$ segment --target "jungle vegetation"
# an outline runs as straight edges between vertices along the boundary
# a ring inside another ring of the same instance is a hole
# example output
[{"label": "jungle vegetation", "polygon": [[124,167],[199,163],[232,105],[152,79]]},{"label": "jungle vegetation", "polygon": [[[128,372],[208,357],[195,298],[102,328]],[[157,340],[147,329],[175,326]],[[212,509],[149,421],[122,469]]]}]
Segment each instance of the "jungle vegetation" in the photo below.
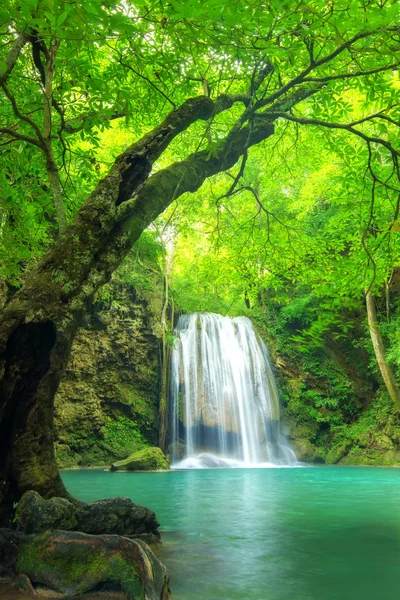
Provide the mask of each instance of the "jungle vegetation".
[{"label": "jungle vegetation", "polygon": [[[400,273],[399,89],[400,5],[394,0],[286,0],[230,0],[123,0],[6,0],[0,8],[0,258],[3,301],[0,323],[0,522],[8,522],[12,504],[29,488],[47,497],[66,494],[57,470],[53,446],[53,400],[79,324],[97,294],[136,244],[158,244],[166,294],[162,318],[165,357],[169,343],[172,311],[210,310],[227,314],[250,314],[271,333],[290,341],[305,355],[329,339],[332,346],[347,335],[356,345],[361,337],[393,406],[400,406],[400,396],[395,377],[400,357],[397,328],[400,316],[395,295]],[[165,401],[161,403],[161,423],[165,420]]]}]

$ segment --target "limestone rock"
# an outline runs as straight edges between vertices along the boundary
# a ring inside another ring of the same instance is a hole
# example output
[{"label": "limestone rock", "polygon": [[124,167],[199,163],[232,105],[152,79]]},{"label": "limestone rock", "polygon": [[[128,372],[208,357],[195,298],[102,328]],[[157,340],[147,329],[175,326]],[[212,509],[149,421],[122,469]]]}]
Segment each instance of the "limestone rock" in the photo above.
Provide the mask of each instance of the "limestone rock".
[{"label": "limestone rock", "polygon": [[180,442],[175,442],[170,445],[169,444],[168,450],[170,457],[177,458],[175,459],[181,460],[185,457],[186,453],[186,446],[184,443]]},{"label": "limestone rock", "polygon": [[28,491],[22,497],[18,505],[16,516],[16,524],[27,533],[39,533],[49,530],[59,529],[68,530],[76,529],[82,532],[92,534],[107,534],[130,535],[150,533],[154,533],[159,526],[155,513],[146,507],[133,503],[130,499],[120,497],[97,501],[87,504],[77,502],[73,503],[66,499],[55,497],[48,500],[43,499],[36,491]]},{"label": "limestone rock", "polygon": [[121,470],[136,471],[165,470],[169,470],[169,464],[161,449],[157,447],[149,447],[137,452],[136,452],[124,460],[116,462],[111,466],[111,470],[114,471]]},{"label": "limestone rock", "polygon": [[48,500],[43,499],[36,491],[30,490],[23,495],[18,505],[16,513],[16,523],[20,527],[27,533],[39,533],[51,529],[59,529],[72,530],[77,524],[75,513],[76,508],[67,498],[55,497]]},{"label": "limestone rock", "polygon": [[312,443],[308,439],[304,438],[296,438],[292,440],[293,449],[295,453],[298,460],[308,462],[313,462],[315,453],[315,448]]},{"label": "limestone rock", "polygon": [[93,590],[112,589],[121,591],[131,600],[170,600],[170,595],[168,586],[169,580],[167,570],[154,555],[145,543],[113,535],[94,536],[76,532],[54,531],[36,535],[28,535],[20,545],[18,560],[18,572],[27,576],[32,583],[46,586],[68,597],[84,594]]},{"label": "limestone rock", "polygon": [[329,464],[336,464],[340,462],[344,464],[342,460],[344,456],[345,457],[351,446],[351,442],[347,442],[335,447],[331,448],[328,452],[326,456],[326,462]]},{"label": "limestone rock", "polygon": [[[103,288],[75,339],[70,360],[59,387],[55,401],[55,444],[58,463],[61,467],[104,465],[122,459],[143,446],[156,444],[158,439],[159,379],[160,371],[159,358],[160,318],[162,307],[162,279],[153,270],[146,275],[146,289],[135,288],[116,273],[110,283]],[[131,274],[132,268],[128,258],[124,269]]]},{"label": "limestone rock", "polygon": [[92,534],[98,534],[102,533],[124,535],[129,535],[149,533],[154,533],[159,526],[159,523],[154,512],[143,506],[135,504],[128,498],[120,497],[97,501],[78,507],[76,515],[78,522],[77,530]]}]

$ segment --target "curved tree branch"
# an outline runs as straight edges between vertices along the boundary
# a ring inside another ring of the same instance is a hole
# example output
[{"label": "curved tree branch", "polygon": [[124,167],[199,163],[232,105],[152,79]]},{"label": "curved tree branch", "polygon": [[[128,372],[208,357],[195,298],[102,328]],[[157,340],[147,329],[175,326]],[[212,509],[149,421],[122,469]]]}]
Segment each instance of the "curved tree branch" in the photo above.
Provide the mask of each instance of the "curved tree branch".
[{"label": "curved tree branch", "polygon": [[6,65],[6,70],[2,73],[0,73],[0,83],[5,83],[14,68],[15,65],[23,48],[29,40],[29,38],[26,33],[22,32],[17,37],[12,45],[10,50],[7,56],[4,61]]}]

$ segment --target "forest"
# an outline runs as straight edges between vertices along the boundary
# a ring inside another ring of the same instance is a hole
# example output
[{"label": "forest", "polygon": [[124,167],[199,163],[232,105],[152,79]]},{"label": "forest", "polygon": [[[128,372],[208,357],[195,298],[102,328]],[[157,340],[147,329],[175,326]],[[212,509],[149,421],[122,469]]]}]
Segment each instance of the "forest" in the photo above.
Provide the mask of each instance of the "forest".
[{"label": "forest", "polygon": [[400,529],[400,189],[400,3],[389,0],[4,0],[0,11],[0,599],[22,600],[28,596],[168,600],[390,600],[399,593]]}]

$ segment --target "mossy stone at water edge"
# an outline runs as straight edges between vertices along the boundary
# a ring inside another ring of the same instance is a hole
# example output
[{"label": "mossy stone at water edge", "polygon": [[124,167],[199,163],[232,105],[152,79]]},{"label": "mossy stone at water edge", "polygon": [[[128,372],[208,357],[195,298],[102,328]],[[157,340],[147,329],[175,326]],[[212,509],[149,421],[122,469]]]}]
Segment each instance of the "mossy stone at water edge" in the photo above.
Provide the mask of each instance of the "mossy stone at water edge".
[{"label": "mossy stone at water edge", "polygon": [[78,525],[76,529],[94,534],[103,533],[123,535],[130,535],[150,533],[154,533],[159,526],[155,513],[146,507],[135,504],[128,498],[119,497],[96,501],[90,504],[80,506],[77,512]]},{"label": "mossy stone at water edge", "polygon": [[54,497],[48,500],[43,499],[37,492],[30,490],[23,495],[18,505],[16,513],[16,523],[28,533],[35,533],[45,531],[49,529],[61,529],[70,530],[75,528],[77,524],[77,519],[75,513],[76,509],[74,505],[65,498],[59,497]]},{"label": "mossy stone at water edge", "polygon": [[169,470],[169,464],[161,449],[157,447],[150,447],[134,453],[126,459],[112,464],[111,469],[113,471],[121,470],[134,471],[140,471]]},{"label": "mossy stone at water edge", "polygon": [[97,501],[87,504],[77,502],[73,503],[66,499],[54,497],[48,500],[43,499],[37,492],[30,490],[23,495],[18,505],[15,519],[17,525],[27,533],[39,533],[49,530],[60,529],[69,530],[76,529],[82,532],[93,534],[107,534],[130,535],[150,533],[155,533],[159,525],[155,513],[146,507],[134,503],[128,498],[120,497]]},{"label": "mossy stone at water edge", "polygon": [[84,594],[93,590],[98,590],[105,586],[120,590],[131,600],[170,600],[168,574],[166,569],[154,555],[145,543],[113,535],[93,536],[77,532],[55,531],[36,535],[28,535],[20,546],[18,561],[18,572],[24,574],[35,584],[44,585],[68,597]]}]

